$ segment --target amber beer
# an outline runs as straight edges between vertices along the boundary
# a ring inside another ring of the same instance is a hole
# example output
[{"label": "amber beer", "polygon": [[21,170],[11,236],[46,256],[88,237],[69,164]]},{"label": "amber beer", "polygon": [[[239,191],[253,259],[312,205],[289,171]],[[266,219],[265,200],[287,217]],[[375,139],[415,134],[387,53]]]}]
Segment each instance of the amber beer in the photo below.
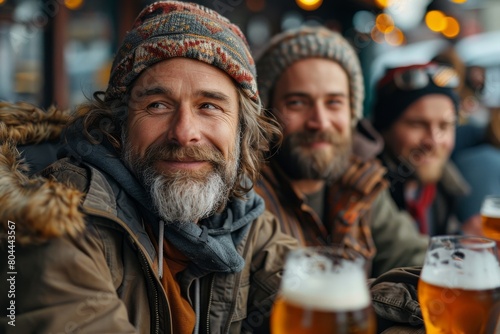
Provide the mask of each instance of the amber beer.
[{"label": "amber beer", "polygon": [[427,334],[459,333],[466,334],[486,334],[487,323],[495,319],[490,319],[490,312],[495,304],[500,301],[500,268],[496,256],[495,243],[489,240],[481,238],[475,238],[485,240],[482,246],[489,244],[492,249],[481,248],[472,250],[461,248],[456,249],[448,244],[445,248],[429,251],[421,275],[418,286],[418,295]]},{"label": "amber beer", "polygon": [[271,333],[276,334],[318,334],[325,333],[334,334],[338,333],[353,334],[376,334],[376,319],[371,305],[371,301],[362,264],[344,260],[333,263],[318,261],[314,257],[308,258],[300,258],[300,253],[298,258],[288,257],[284,276],[282,281],[280,295],[273,306],[271,321]]},{"label": "amber beer", "polygon": [[292,334],[327,333],[371,334],[376,332],[376,322],[374,313],[370,305],[356,310],[344,310],[315,308],[308,305],[301,305],[282,297],[276,301],[273,311],[272,328],[272,334]]},{"label": "amber beer", "polygon": [[500,196],[491,195],[486,197],[481,208],[482,226],[483,232],[486,237],[493,239],[500,242]]}]

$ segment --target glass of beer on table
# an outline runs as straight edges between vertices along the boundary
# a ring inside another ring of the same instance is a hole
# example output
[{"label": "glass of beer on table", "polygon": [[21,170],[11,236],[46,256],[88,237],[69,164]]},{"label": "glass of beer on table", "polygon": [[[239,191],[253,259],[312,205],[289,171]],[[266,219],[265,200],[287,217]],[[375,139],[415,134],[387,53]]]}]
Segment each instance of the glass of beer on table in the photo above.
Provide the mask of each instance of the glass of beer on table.
[{"label": "glass of beer on table", "polygon": [[273,307],[271,319],[271,334],[320,334],[324,333],[335,334],[343,333],[348,334],[376,334],[376,318],[373,310],[364,267],[365,261],[361,255],[354,252],[341,251],[338,247],[307,247],[290,252],[287,258],[279,295]]},{"label": "glass of beer on table", "polygon": [[418,296],[426,330],[426,334],[484,334],[491,333],[488,329],[498,315],[493,315],[493,311],[500,304],[500,267],[497,255],[496,243],[492,240],[480,237],[464,236],[437,236],[431,238],[418,285]]},{"label": "glass of beer on table", "polygon": [[485,197],[481,207],[482,228],[484,236],[492,239],[500,243],[500,195],[489,195]]}]

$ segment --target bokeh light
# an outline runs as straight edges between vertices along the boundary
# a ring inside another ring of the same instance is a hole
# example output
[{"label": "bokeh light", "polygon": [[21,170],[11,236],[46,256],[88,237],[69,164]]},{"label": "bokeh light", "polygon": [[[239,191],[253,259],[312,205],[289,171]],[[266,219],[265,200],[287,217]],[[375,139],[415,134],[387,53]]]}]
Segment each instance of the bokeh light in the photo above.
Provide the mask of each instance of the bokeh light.
[{"label": "bokeh light", "polygon": [[451,0],[452,2],[460,4],[467,2],[467,0]]},{"label": "bokeh light", "polygon": [[390,33],[385,34],[385,40],[389,45],[394,46],[400,46],[405,42],[405,38],[404,34],[399,28],[395,27],[394,28]]},{"label": "bokeh light", "polygon": [[82,0],[64,0],[64,3],[67,8],[71,10],[75,10],[81,7],[82,6],[84,1]]},{"label": "bokeh light", "polygon": [[380,8],[384,9],[392,5],[393,0],[375,0],[375,4]]},{"label": "bokeh light", "polygon": [[375,24],[378,30],[383,33],[386,34],[391,32],[394,28],[394,22],[391,16],[387,14],[379,14],[376,18]]},{"label": "bokeh light", "polygon": [[254,16],[249,20],[247,28],[247,37],[251,45],[261,45],[269,39],[271,34],[271,24],[266,16],[260,15],[256,15],[258,16]]},{"label": "bokeh light", "polygon": [[302,9],[309,11],[312,11],[318,9],[322,4],[323,0],[296,0],[297,5]]},{"label": "bokeh light", "polygon": [[442,12],[437,10],[433,10],[433,11],[428,12],[425,17],[425,21],[428,28],[433,31],[436,32],[440,32],[444,30],[446,28],[447,24],[446,16]]},{"label": "bokeh light", "polygon": [[449,38],[453,38],[457,37],[460,32],[460,25],[458,21],[455,18],[451,17],[446,17],[446,28],[441,31],[444,36]]},{"label": "bokeh light", "polygon": [[302,16],[299,12],[293,11],[288,11],[283,15],[281,23],[281,28],[283,31],[295,28],[297,28],[301,25],[303,21],[303,17]]},{"label": "bokeh light", "polygon": [[378,30],[376,26],[374,26],[372,30],[370,35],[373,41],[374,41],[379,44],[383,44],[385,40],[384,34],[379,30]]},{"label": "bokeh light", "polygon": [[375,21],[375,17],[374,14],[368,11],[362,10],[363,11],[358,11],[354,14],[353,19],[353,25],[356,30],[364,34],[369,34],[374,25]]},{"label": "bokeh light", "polygon": [[264,0],[246,0],[246,5],[248,9],[252,12],[259,12],[264,10],[266,5],[266,1]]},{"label": "bokeh light", "polygon": [[4,4],[6,0],[0,0],[0,5]]}]

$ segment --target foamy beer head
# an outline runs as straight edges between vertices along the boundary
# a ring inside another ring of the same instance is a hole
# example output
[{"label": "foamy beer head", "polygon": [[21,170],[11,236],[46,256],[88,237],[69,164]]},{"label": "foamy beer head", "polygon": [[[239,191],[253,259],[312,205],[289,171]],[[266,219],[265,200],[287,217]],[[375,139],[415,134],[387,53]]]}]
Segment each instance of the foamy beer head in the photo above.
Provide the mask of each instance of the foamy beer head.
[{"label": "foamy beer head", "polygon": [[470,237],[451,237],[433,237],[429,246],[418,287],[418,294],[427,334],[440,333],[485,333],[485,329],[491,319],[489,315],[494,305],[500,301],[500,267],[498,262],[495,242],[486,238]]},{"label": "foamy beer head", "polygon": [[292,303],[314,309],[326,311],[362,309],[370,305],[370,297],[366,282],[366,278],[363,265],[364,261],[360,257],[353,260],[343,259],[326,251],[319,252],[317,248],[307,248],[290,254],[287,261],[281,288],[281,297]]},{"label": "foamy beer head", "polygon": [[364,266],[364,259],[360,256],[350,259],[344,259],[337,250],[331,247],[314,247],[294,251],[288,256],[282,281],[280,294],[273,307],[271,322],[272,334],[318,334],[325,333],[334,334],[339,333],[374,334],[376,330],[376,322],[375,315],[371,306],[371,301],[365,277]]},{"label": "foamy beer head", "polygon": [[490,195],[485,197],[481,207],[482,227],[484,235],[489,238],[500,241],[500,195]]}]

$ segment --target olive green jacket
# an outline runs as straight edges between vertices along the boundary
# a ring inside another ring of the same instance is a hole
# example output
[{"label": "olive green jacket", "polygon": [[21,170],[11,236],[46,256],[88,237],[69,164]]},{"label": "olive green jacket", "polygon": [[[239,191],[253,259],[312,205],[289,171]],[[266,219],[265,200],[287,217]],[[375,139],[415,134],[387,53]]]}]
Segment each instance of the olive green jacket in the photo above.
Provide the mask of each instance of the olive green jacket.
[{"label": "olive green jacket", "polygon": [[[6,310],[11,300],[15,300],[15,327],[9,325],[10,318],[0,318],[0,332],[13,333],[176,333],[171,324],[171,313],[166,295],[158,277],[156,253],[142,225],[142,219],[133,201],[114,183],[93,167],[75,164],[63,159],[50,166],[43,174],[49,179],[28,179],[17,167],[16,156],[12,146],[3,145],[0,157],[0,206],[10,209],[2,211],[0,232],[1,246],[0,255],[4,260],[8,258],[7,220],[15,222],[15,299],[9,299],[3,288],[0,298],[0,308]],[[285,253],[296,246],[296,241],[280,232],[278,223],[272,215],[265,213],[252,223],[248,233],[236,248],[247,263],[241,272],[232,274],[204,273],[193,266],[188,267],[179,279],[182,292],[197,311],[198,333],[241,333],[262,332],[260,328],[266,329],[270,309],[279,285]],[[11,271],[6,261],[0,261],[0,279],[5,283]]]},{"label": "olive green jacket", "polygon": [[[68,112],[51,107],[47,112],[27,103],[0,102],[0,259],[0,308],[5,311],[11,306],[13,314],[11,318],[6,317],[11,311],[4,312],[0,318],[0,333],[173,333],[169,303],[158,277],[157,254],[145,230],[138,206],[114,180],[89,165],[73,163],[67,159],[59,160],[43,171],[45,178],[28,176],[55,161],[59,135],[71,117]],[[246,236],[235,247],[245,261],[244,269],[239,273],[229,274],[203,272],[193,265],[183,271],[179,280],[182,292],[195,308],[199,333],[236,333],[265,332],[268,328],[269,311],[278,288],[285,254],[297,245],[296,241],[280,232],[278,223],[272,215],[265,213],[252,222]],[[14,261],[7,261],[10,255]]]}]

